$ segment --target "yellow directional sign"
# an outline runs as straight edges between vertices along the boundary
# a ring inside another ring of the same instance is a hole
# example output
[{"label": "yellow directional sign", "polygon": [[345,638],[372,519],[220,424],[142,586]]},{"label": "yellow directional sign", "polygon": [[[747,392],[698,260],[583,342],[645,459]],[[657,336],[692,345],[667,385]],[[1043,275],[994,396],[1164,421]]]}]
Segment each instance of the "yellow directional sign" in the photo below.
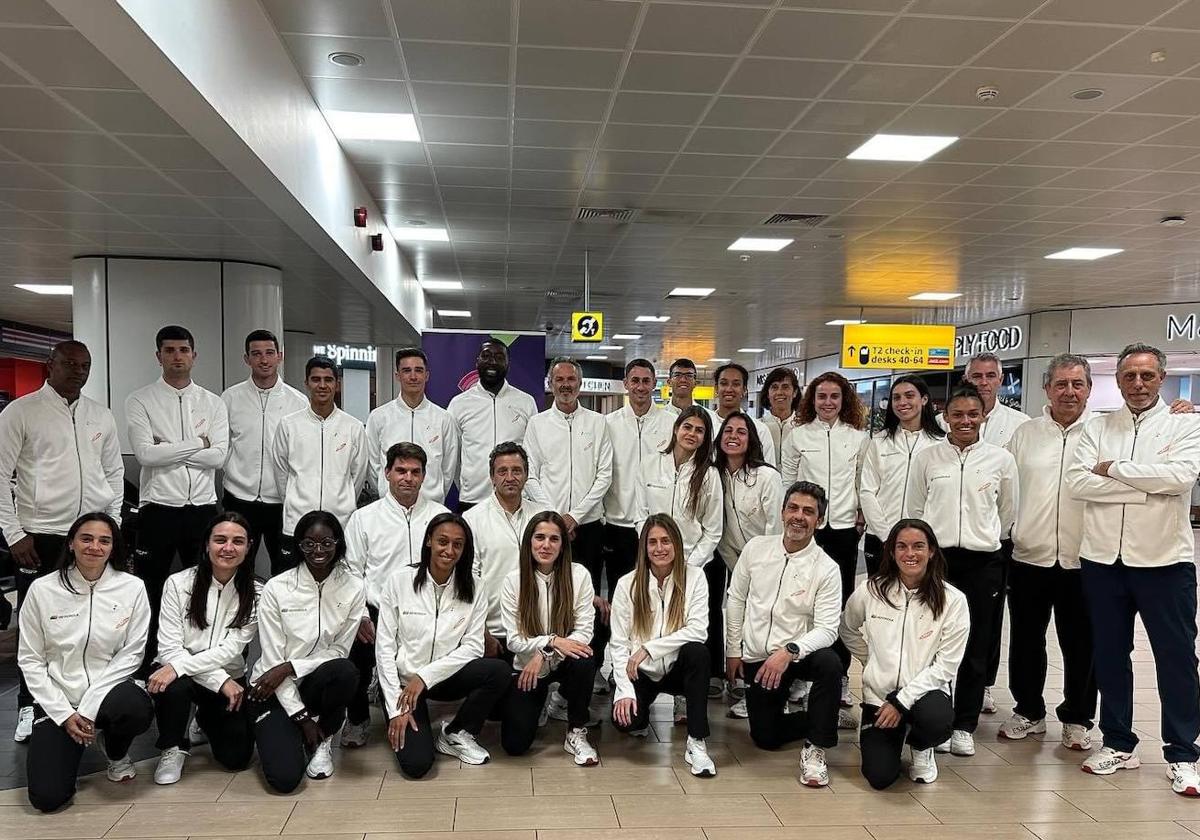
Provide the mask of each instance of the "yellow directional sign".
[{"label": "yellow directional sign", "polygon": [[864,324],[844,326],[841,357],[841,368],[898,369],[951,369],[954,365],[955,327],[946,325]]},{"label": "yellow directional sign", "polygon": [[598,343],[603,341],[603,312],[572,312],[572,341],[577,342]]}]

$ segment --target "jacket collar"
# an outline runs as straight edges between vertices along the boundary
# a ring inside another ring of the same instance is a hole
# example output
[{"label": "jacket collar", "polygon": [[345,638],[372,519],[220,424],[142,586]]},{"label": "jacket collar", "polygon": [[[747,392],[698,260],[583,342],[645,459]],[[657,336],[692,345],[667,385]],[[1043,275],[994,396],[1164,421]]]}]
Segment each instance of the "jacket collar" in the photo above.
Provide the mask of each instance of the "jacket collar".
[{"label": "jacket collar", "polygon": [[424,496],[419,493],[416,501],[411,508],[404,508],[395,498],[391,493],[390,489],[382,495],[385,503],[391,511],[397,515],[410,518],[419,514],[428,503]]},{"label": "jacket collar", "polygon": [[182,389],[178,389],[168,383],[161,376],[155,381],[155,385],[173,397],[190,394],[197,386],[194,380],[189,381],[188,385]]},{"label": "jacket collar", "polygon": [[397,395],[393,401],[396,410],[415,414],[420,412],[426,408],[429,403],[428,399],[424,394],[420,403],[414,408],[409,407],[401,395]]},{"label": "jacket collar", "polygon": [[[54,389],[47,380],[37,392],[42,399],[47,400],[58,406],[69,407],[71,404]],[[76,401],[76,404],[84,399],[82,393]]]},{"label": "jacket collar", "polygon": [[282,376],[277,374],[275,383],[269,388],[264,389],[259,387],[254,381],[252,377],[248,377],[245,381],[248,387],[252,393],[257,392],[277,393],[283,389],[285,383]]},{"label": "jacket collar", "polygon": [[[1127,404],[1123,404],[1119,411],[1126,420],[1131,424],[1140,422],[1144,422],[1144,418],[1148,418],[1167,413],[1168,408],[1165,402],[1159,397],[1155,404],[1140,414],[1135,416],[1129,408]],[[1143,418],[1141,421],[1137,418]]]},{"label": "jacket collar", "polygon": [[1064,429],[1052,416],[1049,406],[1043,406],[1042,413],[1045,419],[1056,427],[1068,432],[1082,427],[1093,415],[1090,409],[1086,408],[1076,420],[1069,426]]},{"label": "jacket collar", "polygon": [[816,557],[821,550],[814,536],[806,546],[798,551],[791,553],[787,552],[782,537],[780,539],[777,545],[780,552],[784,557],[785,561],[793,559],[800,560],[810,560]]},{"label": "jacket collar", "polygon": [[490,399],[494,399],[498,401],[507,396],[508,392],[515,389],[505,379],[497,393],[493,397],[492,393],[483,386],[481,382],[477,382],[473,385],[471,390],[475,390],[479,396]]},{"label": "jacket collar", "polygon": [[310,403],[306,404],[305,412],[309,419],[319,423],[326,422],[331,422],[335,420],[342,411],[335,405],[329,417],[323,418],[314,412]]},{"label": "jacket collar", "polygon": [[81,573],[76,565],[72,564],[67,572],[68,579],[77,591],[82,592],[86,592],[89,587],[98,587],[112,576],[110,566],[106,564],[99,578],[94,581],[88,581]]},{"label": "jacket collar", "polygon": [[953,450],[957,453],[962,452],[971,452],[981,447],[985,443],[981,434],[978,440],[974,443],[961,450],[955,444],[950,441],[949,431],[946,436],[941,439],[941,443]]}]

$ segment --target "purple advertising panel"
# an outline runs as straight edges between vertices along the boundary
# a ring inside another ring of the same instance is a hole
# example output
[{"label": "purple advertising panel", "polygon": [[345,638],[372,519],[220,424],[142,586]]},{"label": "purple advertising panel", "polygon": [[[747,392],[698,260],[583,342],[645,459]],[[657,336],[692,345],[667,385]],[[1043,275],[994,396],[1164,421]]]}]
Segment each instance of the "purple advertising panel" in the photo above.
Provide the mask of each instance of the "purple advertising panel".
[{"label": "purple advertising panel", "polygon": [[428,398],[439,406],[447,407],[454,396],[474,385],[478,378],[475,368],[476,357],[483,341],[490,338],[501,341],[508,347],[509,361],[508,384],[533,396],[539,410],[545,407],[545,336],[540,333],[526,333],[471,331],[425,331],[422,335],[422,348],[429,359],[430,375],[426,391]]}]

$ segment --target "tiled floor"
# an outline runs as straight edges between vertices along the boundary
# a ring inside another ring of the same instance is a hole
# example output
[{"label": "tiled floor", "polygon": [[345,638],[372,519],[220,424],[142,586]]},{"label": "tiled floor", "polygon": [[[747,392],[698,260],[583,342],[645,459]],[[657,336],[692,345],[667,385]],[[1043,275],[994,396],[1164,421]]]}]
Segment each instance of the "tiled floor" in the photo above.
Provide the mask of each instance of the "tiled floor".
[{"label": "tiled floor", "polygon": [[[216,769],[205,746],[196,749],[179,784],[162,788],[152,784],[153,757],[140,762],[137,780],[116,786],[99,774],[83,777],[75,802],[56,815],[39,815],[27,806],[20,780],[25,748],[8,740],[12,725],[11,663],[0,682],[0,780],[0,814],[0,840],[70,840],[74,838],[258,838],[306,834],[305,840],[433,840],[448,832],[460,840],[906,840],[1181,840],[1200,836],[1200,801],[1175,796],[1167,786],[1158,737],[1158,708],[1152,656],[1140,627],[1134,663],[1142,768],[1104,779],[1079,772],[1080,755],[1057,747],[1058,725],[1051,722],[1047,734],[1024,742],[997,742],[996,731],[1010,708],[1008,691],[996,689],[1001,714],[983,718],[974,758],[939,756],[940,779],[931,787],[902,781],[886,793],[871,792],[858,773],[857,732],[842,732],[843,743],[830,753],[831,785],[823,790],[803,788],[797,780],[798,748],[766,754],[750,744],[745,722],[725,719],[723,706],[713,703],[710,750],[720,769],[716,779],[694,779],[682,761],[683,731],[670,725],[670,703],[659,702],[650,738],[640,742],[602,726],[594,740],[601,754],[600,768],[576,769],[561,748],[563,724],[550,724],[532,753],[519,759],[502,756],[494,727],[486,730],[483,740],[497,758],[484,767],[464,767],[441,756],[429,779],[409,781],[399,775],[378,719],[367,748],[336,753],[337,774],[327,781],[307,782],[291,797],[268,793],[256,768],[234,775]],[[1063,680],[1052,629],[1047,701],[1053,707]],[[146,737],[137,754],[153,755]],[[858,668],[851,678],[857,696]]]}]

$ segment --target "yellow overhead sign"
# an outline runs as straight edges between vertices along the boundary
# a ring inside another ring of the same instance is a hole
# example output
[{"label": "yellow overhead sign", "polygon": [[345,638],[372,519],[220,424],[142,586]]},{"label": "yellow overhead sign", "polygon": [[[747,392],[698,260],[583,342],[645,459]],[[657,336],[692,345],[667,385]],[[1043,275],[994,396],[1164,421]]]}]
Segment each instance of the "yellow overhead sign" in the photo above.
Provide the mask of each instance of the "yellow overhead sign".
[{"label": "yellow overhead sign", "polygon": [[572,342],[603,342],[603,312],[572,312]]},{"label": "yellow overhead sign", "polygon": [[955,327],[947,325],[874,324],[844,325],[841,358],[841,368],[898,369],[951,369],[954,365]]}]

